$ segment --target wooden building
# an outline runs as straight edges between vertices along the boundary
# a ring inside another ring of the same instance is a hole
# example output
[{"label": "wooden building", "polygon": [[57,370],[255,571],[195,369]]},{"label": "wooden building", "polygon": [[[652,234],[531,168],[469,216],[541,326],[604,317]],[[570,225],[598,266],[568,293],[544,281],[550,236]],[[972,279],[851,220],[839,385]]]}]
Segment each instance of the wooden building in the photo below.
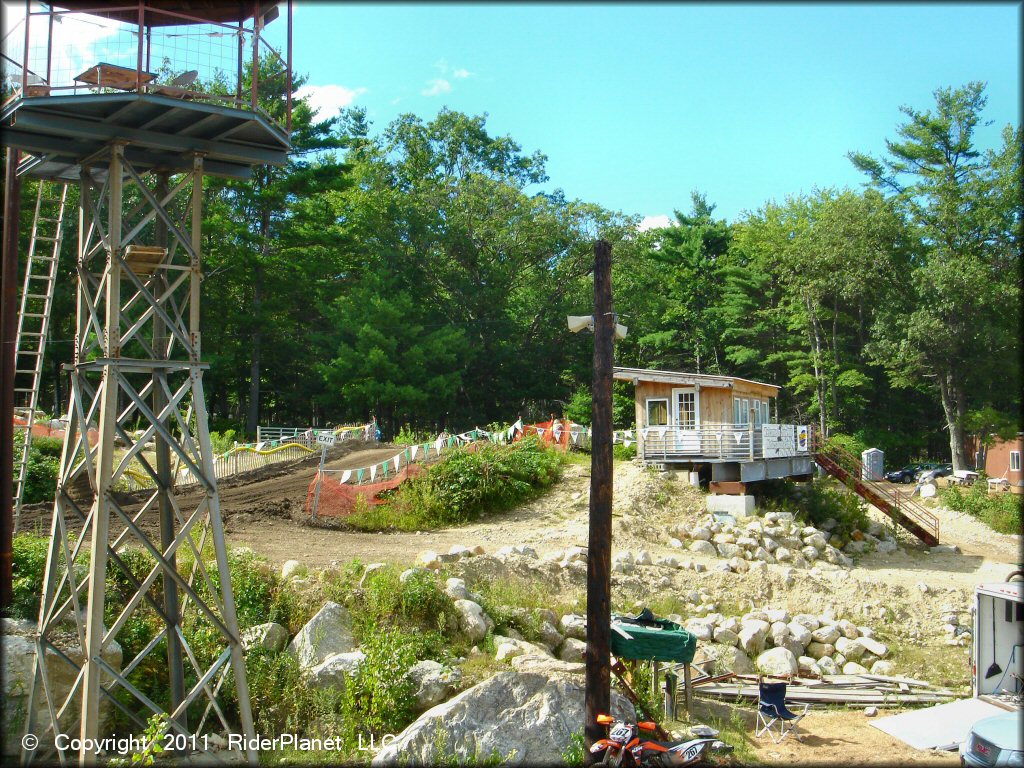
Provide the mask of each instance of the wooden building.
[{"label": "wooden building", "polygon": [[970,438],[968,442],[968,449],[974,456],[976,468],[988,476],[993,487],[1004,487],[1015,493],[1024,493],[1024,472],[1022,472],[1022,453],[1024,453],[1024,433],[1018,433],[1014,438],[1007,440],[996,437],[992,444],[983,449],[977,436]]},{"label": "wooden building", "polygon": [[814,460],[811,448],[811,426],[778,423],[777,398],[780,390],[777,386],[735,377],[615,367],[614,378],[634,383],[638,450],[638,457],[649,463],[698,472],[709,481],[713,492],[743,494],[747,483],[786,477],[809,477],[814,471]]}]

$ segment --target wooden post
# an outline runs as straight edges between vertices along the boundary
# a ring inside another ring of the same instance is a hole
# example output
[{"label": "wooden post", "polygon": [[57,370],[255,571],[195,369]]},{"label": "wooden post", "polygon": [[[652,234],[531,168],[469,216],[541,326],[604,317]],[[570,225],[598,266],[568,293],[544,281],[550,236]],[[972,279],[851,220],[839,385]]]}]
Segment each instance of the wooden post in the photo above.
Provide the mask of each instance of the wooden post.
[{"label": "wooden post", "polygon": [[[0,529],[0,612],[7,617],[12,595],[12,567],[14,490],[13,449],[14,436],[13,423],[18,307],[18,258],[19,220],[22,182],[16,171],[20,158],[19,150],[8,147],[6,155],[4,230],[0,287],[0,382],[0,512],[3,516]],[[31,423],[25,427],[31,429]]]},{"label": "wooden post", "polygon": [[691,666],[689,663],[685,663],[683,667],[684,683],[684,693],[686,710],[688,719],[692,719],[692,696],[691,673]]},{"label": "wooden post", "polygon": [[586,765],[595,765],[597,756],[590,752],[590,747],[603,736],[603,730],[596,720],[598,714],[608,713],[610,708],[610,573],[612,526],[613,453],[612,448],[612,377],[614,324],[611,277],[611,245],[602,239],[594,245],[594,350],[592,398],[592,463],[587,570],[587,635],[585,689],[585,725]]}]

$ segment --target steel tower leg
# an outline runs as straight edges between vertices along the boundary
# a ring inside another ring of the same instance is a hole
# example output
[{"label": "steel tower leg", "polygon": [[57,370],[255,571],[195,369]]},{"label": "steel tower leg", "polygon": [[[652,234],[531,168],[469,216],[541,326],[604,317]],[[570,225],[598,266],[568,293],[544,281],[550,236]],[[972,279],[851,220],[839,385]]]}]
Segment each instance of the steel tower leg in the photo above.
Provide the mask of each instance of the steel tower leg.
[{"label": "steel tower leg", "polygon": [[[28,730],[41,738],[38,755],[68,762],[73,756],[53,747],[58,734],[95,740],[114,734],[141,734],[152,715],[166,715],[168,731],[184,736],[189,750],[203,751],[205,743],[191,735],[239,731],[250,739],[254,730],[219,503],[202,381],[200,319],[201,243],[203,158],[196,154],[191,172],[171,179],[165,174],[141,176],[124,156],[123,145],[116,143],[83,165],[79,217],[77,322],[75,361],[70,366],[69,426],[62,455],[38,625],[36,660],[29,699]],[[234,685],[239,729],[226,715],[223,704],[227,686]],[[131,476],[143,476],[152,487],[129,496]],[[152,628],[153,635],[143,647],[138,622]],[[93,763],[97,756],[82,749],[76,757],[81,764]],[[247,749],[247,760],[254,765],[257,752]]]}]

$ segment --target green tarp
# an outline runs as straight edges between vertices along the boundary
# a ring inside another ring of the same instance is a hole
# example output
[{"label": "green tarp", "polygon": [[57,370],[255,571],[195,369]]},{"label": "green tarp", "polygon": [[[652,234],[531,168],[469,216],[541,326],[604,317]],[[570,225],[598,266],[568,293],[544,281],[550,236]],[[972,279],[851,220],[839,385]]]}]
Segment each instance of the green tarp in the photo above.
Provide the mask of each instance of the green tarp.
[{"label": "green tarp", "polygon": [[633,623],[612,617],[611,652],[620,659],[630,659],[688,663],[692,662],[695,654],[697,641],[696,636],[688,632],[678,624],[667,620],[657,619],[649,620],[642,623]]}]

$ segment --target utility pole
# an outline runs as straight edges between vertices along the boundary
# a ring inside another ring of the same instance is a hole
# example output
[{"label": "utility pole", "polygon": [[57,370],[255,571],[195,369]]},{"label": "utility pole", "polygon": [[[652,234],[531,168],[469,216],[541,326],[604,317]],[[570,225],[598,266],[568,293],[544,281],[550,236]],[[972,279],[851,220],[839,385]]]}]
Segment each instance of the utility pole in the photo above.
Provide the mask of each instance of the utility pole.
[{"label": "utility pole", "polygon": [[610,567],[611,561],[613,461],[612,402],[613,347],[615,330],[611,278],[611,245],[602,239],[594,244],[594,338],[592,404],[592,462],[587,570],[587,636],[585,686],[585,725],[586,765],[595,765],[597,756],[590,752],[591,744],[604,737],[603,728],[597,722],[597,715],[610,711]]},{"label": "utility pole", "polygon": [[[6,156],[4,229],[2,251],[2,268],[0,272],[0,516],[0,611],[4,617],[8,615],[12,593],[13,514],[14,502],[13,438],[14,397],[18,311],[18,293],[16,285],[18,268],[19,221],[22,179],[16,171],[21,157],[18,149],[8,147]],[[32,425],[28,424],[25,429],[31,429]]]}]

